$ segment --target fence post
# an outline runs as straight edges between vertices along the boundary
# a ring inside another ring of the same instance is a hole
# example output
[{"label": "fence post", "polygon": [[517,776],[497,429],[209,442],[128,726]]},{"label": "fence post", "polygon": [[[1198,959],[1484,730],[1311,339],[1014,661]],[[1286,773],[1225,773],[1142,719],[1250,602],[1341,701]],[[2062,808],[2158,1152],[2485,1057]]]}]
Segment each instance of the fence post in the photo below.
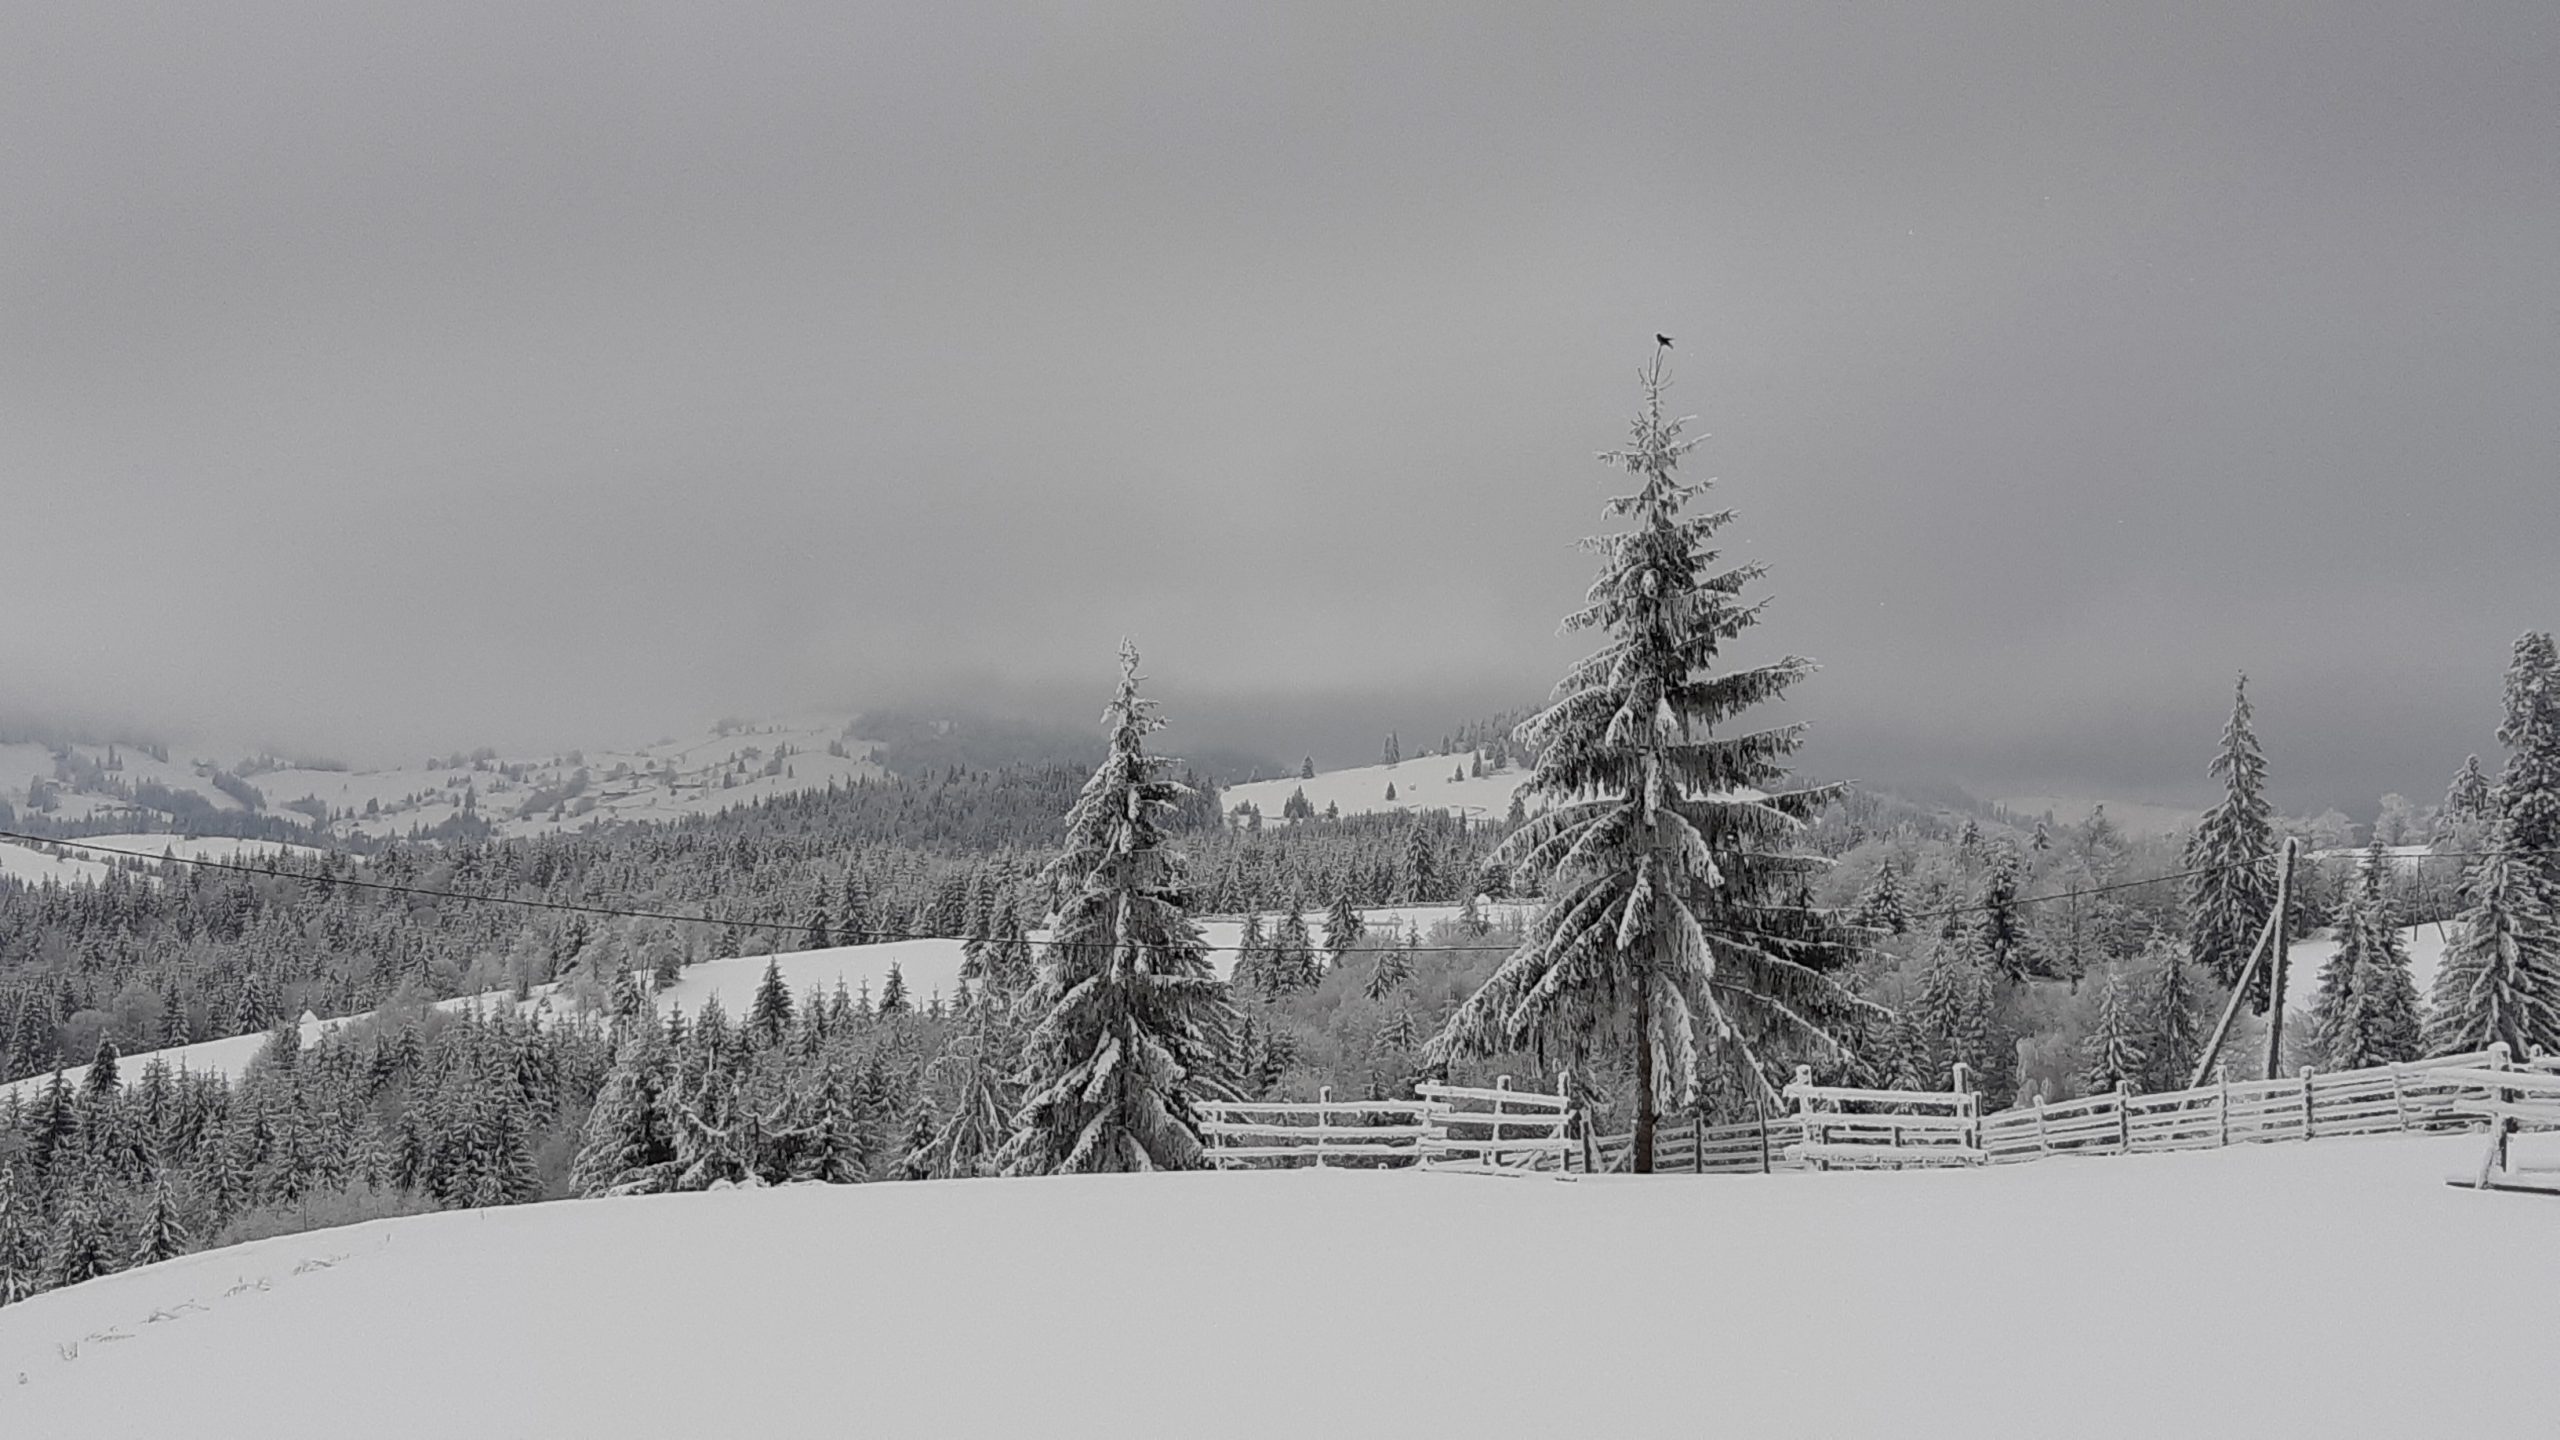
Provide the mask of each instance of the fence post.
[{"label": "fence post", "polygon": [[1320,1087],[1316,1121],[1317,1131],[1314,1142],[1313,1168],[1325,1168],[1325,1130],[1329,1123],[1330,1086]]},{"label": "fence post", "polygon": [[2039,1158],[2050,1154],[2050,1145],[2047,1133],[2047,1122],[2046,1113],[2047,1097],[2040,1091],[2033,1096],[2033,1102]]},{"label": "fence post", "polygon": [[2402,1066],[2395,1062],[2390,1067],[2394,1104],[2395,1128],[2404,1132],[2410,1128],[2409,1123]]},{"label": "fence post", "polygon": [[1498,1093],[1491,1112],[1495,1118],[1491,1126],[1490,1139],[1493,1147],[1484,1152],[1484,1161],[1493,1168],[1502,1168],[1500,1144],[1504,1137],[1499,1117],[1504,1113],[1505,1103],[1499,1092],[1507,1092],[1511,1087],[1511,1078],[1507,1075],[1498,1076],[1495,1088]]},{"label": "fence post", "polygon": [[2314,1138],[2314,1103],[2313,1080],[2315,1067],[2305,1064],[2299,1072],[2304,1139]]},{"label": "fence post", "polygon": [[[1968,1065],[1960,1060],[1951,1065],[1951,1091],[1958,1096],[1970,1096],[1974,1094],[1971,1071]],[[1970,1112],[1972,1116],[1971,1139],[1976,1151],[1982,1148],[1978,1098],[1970,1107],[1959,1102],[1959,1114]],[[1895,1143],[1899,1147],[1900,1133],[1896,1126]]]},{"label": "fence post", "polygon": [[1796,1097],[1800,1127],[1800,1142],[1805,1148],[1808,1168],[1819,1171],[1826,1167],[1815,1151],[1818,1141],[1812,1098],[1807,1091],[1812,1083],[1812,1072],[1809,1065],[1798,1065],[1795,1071],[1795,1086],[1801,1087]]},{"label": "fence post", "polygon": [[2227,1148],[2230,1142],[2229,1105],[2229,1084],[2227,1064],[2218,1063],[2216,1067],[2217,1095],[2217,1111],[2220,1146]]},{"label": "fence post", "polygon": [[[1555,1153],[1559,1171],[1570,1172],[1570,1137],[1577,1127],[1575,1099],[1569,1081],[1569,1069],[1559,1072],[1556,1091],[1558,1109],[1553,1137],[1560,1141],[1568,1142],[1565,1149]],[[1534,1168],[1544,1168],[1543,1156],[1534,1157],[1538,1162]]]},{"label": "fence post", "polygon": [[2119,1154],[2130,1154],[2130,1104],[2131,1094],[2129,1080],[2119,1077],[2115,1091],[2115,1098],[2119,1127]]},{"label": "fence post", "polygon": [[2487,1068],[2496,1069],[2512,1068],[2512,1051],[2506,1041],[2497,1041],[2488,1046],[2489,1056]]}]

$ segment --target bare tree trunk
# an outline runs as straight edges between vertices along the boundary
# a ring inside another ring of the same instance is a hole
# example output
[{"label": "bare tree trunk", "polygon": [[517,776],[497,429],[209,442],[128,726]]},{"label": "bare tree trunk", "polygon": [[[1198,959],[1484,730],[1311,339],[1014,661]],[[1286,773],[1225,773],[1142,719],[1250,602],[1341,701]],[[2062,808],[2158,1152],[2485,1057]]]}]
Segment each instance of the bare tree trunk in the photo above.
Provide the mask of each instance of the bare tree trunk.
[{"label": "bare tree trunk", "polygon": [[1651,1034],[1651,1015],[1650,974],[1638,977],[1635,1004],[1636,1106],[1630,1152],[1632,1172],[1640,1174],[1653,1174],[1657,1120],[1654,1049]]}]

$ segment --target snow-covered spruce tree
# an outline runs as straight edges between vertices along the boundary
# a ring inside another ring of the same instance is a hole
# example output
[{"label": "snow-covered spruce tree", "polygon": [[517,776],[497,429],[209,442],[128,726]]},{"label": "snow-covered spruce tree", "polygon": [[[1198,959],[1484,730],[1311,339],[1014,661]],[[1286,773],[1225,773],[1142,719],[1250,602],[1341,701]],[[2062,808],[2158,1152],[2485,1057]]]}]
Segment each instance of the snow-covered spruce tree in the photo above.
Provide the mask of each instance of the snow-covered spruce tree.
[{"label": "snow-covered spruce tree", "polygon": [[2428,1039],[2435,1054],[2461,1054],[2504,1041],[2514,1056],[2560,1052],[2560,897],[2534,864],[2512,844],[2512,829],[2503,819],[2491,828],[2485,853],[2470,873],[2467,888],[2470,900],[2447,947],[2434,982]]},{"label": "snow-covered spruce tree", "polygon": [[2439,814],[2440,825],[2486,820],[2493,811],[2495,793],[2478,756],[2469,755],[2450,784]]},{"label": "snow-covered spruce tree", "polygon": [[2151,964],[2142,995],[2144,1048],[2150,1067],[2147,1090],[2161,1091],[2185,1088],[2200,1057],[2205,1036],[2197,993],[2182,947],[2173,940],[2156,936],[2148,947]]},{"label": "snow-covered spruce tree", "polygon": [[1411,904],[1436,899],[1440,883],[1438,854],[1418,810],[1407,825],[1399,897]]},{"label": "snow-covered spruce tree", "polygon": [[1897,936],[1909,933],[1908,911],[1895,865],[1889,856],[1880,862],[1870,881],[1857,900],[1852,912],[1852,919],[1861,926]]},{"label": "snow-covered spruce tree", "polygon": [[1801,658],[1713,674],[1720,646],[1757,622],[1760,608],[1737,597],[1762,571],[1756,563],[1719,570],[1710,542],[1731,512],[1686,513],[1705,486],[1677,479],[1678,461],[1695,444],[1664,411],[1665,357],[1659,350],[1642,376],[1644,403],[1628,447],[1601,457],[1636,477],[1636,490],[1609,503],[1631,528],[1587,543],[1602,556],[1601,573],[1566,629],[1602,631],[1607,642],[1563,676],[1548,707],[1516,732],[1538,760],[1522,792],[1552,801],[1504,842],[1523,875],[1546,878],[1548,903],[1522,944],[1424,1047],[1427,1065],[1529,1044],[1579,1062],[1599,1046],[1632,1046],[1635,1059],[1634,1169],[1650,1172],[1658,1114],[1686,1104],[1696,1075],[1698,1031],[1748,1047],[1765,1066],[1774,1050],[1846,1060],[1843,1038],[1865,1005],[1828,974],[1853,954],[1845,929],[1823,922],[1809,939],[1790,905],[1799,879],[1824,862],[1786,848],[1838,787],[1784,790],[1785,760],[1800,744],[1800,726],[1720,734],[1739,715],[1782,694],[1813,668]]},{"label": "snow-covered spruce tree", "polygon": [[964,1008],[952,1035],[925,1071],[922,1085],[931,1099],[937,1127],[924,1146],[909,1153],[908,1164],[926,1177],[945,1178],[989,1175],[1008,1138],[1021,1095],[1014,1078],[1019,1065],[1020,1039],[1013,1020],[1014,1006],[1009,998],[984,991]]},{"label": "snow-covered spruce tree", "polygon": [[1410,982],[1414,972],[1413,947],[1409,938],[1400,938],[1398,943],[1376,951],[1376,963],[1366,983],[1365,994],[1370,1001],[1382,1003]]},{"label": "snow-covered spruce tree", "polygon": [[143,1213],[140,1238],[133,1259],[135,1265],[146,1265],[177,1257],[188,1251],[191,1241],[170,1185],[165,1176],[155,1183]]},{"label": "snow-covered spruce tree", "polygon": [[2100,991],[2094,1024],[2083,1044],[2084,1069],[2081,1077],[2087,1094],[2098,1094],[2116,1089],[2120,1084],[2139,1085],[2144,1075],[2147,1060],[2139,1041],[2129,987],[2121,973],[2110,973]]},{"label": "snow-covered spruce tree", "polygon": [[754,996],[744,1029],[758,1044],[768,1047],[779,1045],[792,1028],[795,1001],[779,970],[778,959],[769,959]]},{"label": "snow-covered spruce tree", "polygon": [[1230,973],[1231,983],[1238,990],[1255,991],[1274,998],[1280,992],[1280,986],[1275,978],[1270,945],[1258,913],[1248,913],[1245,919],[1235,961]]},{"label": "snow-covered spruce tree", "polygon": [[1313,989],[1321,982],[1322,971],[1317,961],[1314,942],[1302,905],[1294,899],[1274,930],[1272,944],[1271,982],[1274,993],[1294,993]]},{"label": "snow-covered spruce tree", "polygon": [[676,1153],[668,1094],[674,1075],[666,1045],[655,1024],[637,1024],[621,1038],[613,1065],[588,1115],[581,1146],[572,1164],[571,1193],[581,1196],[654,1193],[672,1188],[676,1173]]},{"label": "snow-covered spruce tree", "polygon": [[1901,1015],[1905,1041],[1913,1052],[1908,1061],[1925,1081],[1914,1088],[1939,1089],[1951,1083],[1953,1066],[1960,1062],[1979,1075],[1991,1053],[1995,1000],[1993,982],[1971,947],[1959,939],[1934,939],[1919,973],[1918,989]]},{"label": "snow-covered spruce tree", "polygon": [[1339,966],[1354,944],[1365,934],[1365,922],[1353,906],[1349,891],[1338,891],[1326,915],[1324,945],[1329,964]]},{"label": "snow-covered spruce tree", "polygon": [[45,1265],[47,1289],[65,1287],[117,1271],[122,1258],[103,1211],[105,1200],[91,1179],[85,1178],[76,1187],[57,1218]]},{"label": "snow-covered spruce tree", "polygon": [[1204,941],[1188,916],[1184,865],[1163,831],[1187,790],[1164,774],[1169,761],[1146,754],[1145,739],[1164,723],[1139,693],[1138,654],[1124,643],[1121,682],[1107,712],[1108,753],[1066,815],[1067,843],[1048,868],[1063,898],[1048,954],[1024,1008],[1034,1020],[1026,1045],[1025,1098],[1001,1162],[1011,1174],[1199,1168],[1205,1160],[1191,1101],[1217,1087],[1213,1066],[1229,1046],[1237,1015],[1211,966]]},{"label": "snow-covered spruce tree", "polygon": [[42,1247],[38,1219],[30,1193],[19,1183],[16,1168],[0,1161],[0,1307],[29,1297],[43,1288]]},{"label": "snow-covered spruce tree", "polygon": [[965,944],[961,978],[979,985],[977,1000],[1009,1009],[1021,993],[1029,987],[1036,973],[1036,964],[1014,893],[1008,889],[993,909],[984,938],[974,938]]},{"label": "snow-covered spruce tree", "polygon": [[1971,938],[1977,953],[1991,975],[2014,984],[2026,979],[2032,956],[2026,925],[2021,909],[2022,864],[2016,849],[2004,839],[1989,847],[1990,860],[1976,895],[1971,920]]},{"label": "snow-covered spruce tree", "polygon": [[2528,632],[2516,640],[2505,686],[2503,721],[2496,735],[2510,750],[2496,789],[2497,810],[2507,830],[2509,847],[2522,852],[2548,883],[2560,887],[2560,652],[2549,632]]},{"label": "snow-covered spruce tree", "polygon": [[2377,842],[2362,880],[2351,883],[2333,924],[2339,947],[2323,969],[2311,1014],[2325,1063],[2333,1069],[2353,1069],[2416,1058],[2420,1048],[2418,1004],[2408,956],[2380,887],[2387,862]]},{"label": "snow-covered spruce tree", "polygon": [[911,1014],[913,1008],[900,965],[893,961],[884,982],[876,1013],[884,1020],[900,1019]]},{"label": "snow-covered spruce tree", "polygon": [[[2191,957],[2226,987],[2235,984],[2274,903],[2275,879],[2272,856],[2276,843],[2271,808],[2263,795],[2267,767],[2252,726],[2252,711],[2243,674],[2237,683],[2233,710],[2209,773],[2225,781],[2226,797],[2200,820],[2187,848],[2187,864],[2199,872],[2190,878],[2187,915]],[[2262,965],[2251,983],[2251,1005],[2262,1014],[2268,1002],[2268,971]]]}]

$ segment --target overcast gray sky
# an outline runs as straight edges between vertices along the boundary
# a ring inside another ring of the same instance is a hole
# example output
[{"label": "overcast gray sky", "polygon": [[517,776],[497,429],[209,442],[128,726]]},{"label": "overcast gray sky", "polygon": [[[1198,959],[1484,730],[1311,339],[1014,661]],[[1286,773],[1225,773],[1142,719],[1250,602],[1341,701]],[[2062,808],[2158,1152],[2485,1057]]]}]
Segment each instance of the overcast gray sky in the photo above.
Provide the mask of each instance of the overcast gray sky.
[{"label": "overcast gray sky", "polygon": [[1835,769],[2171,794],[2198,784],[2237,667],[2252,671],[2280,780],[2350,798],[2397,786],[2429,797],[2490,731],[2507,642],[2560,607],[2560,6],[2478,5],[1553,7],[317,4],[11,6],[0,22],[0,701],[356,750],[647,736],[734,711],[968,690],[1098,700],[1120,634],[1137,637],[1163,687],[1276,749],[1363,760],[1384,724],[1439,728],[1552,681],[1608,474],[1588,457],[1620,434],[1651,334],[1666,330],[1742,555],[1771,564],[1769,642],[1824,662],[1799,704]]}]

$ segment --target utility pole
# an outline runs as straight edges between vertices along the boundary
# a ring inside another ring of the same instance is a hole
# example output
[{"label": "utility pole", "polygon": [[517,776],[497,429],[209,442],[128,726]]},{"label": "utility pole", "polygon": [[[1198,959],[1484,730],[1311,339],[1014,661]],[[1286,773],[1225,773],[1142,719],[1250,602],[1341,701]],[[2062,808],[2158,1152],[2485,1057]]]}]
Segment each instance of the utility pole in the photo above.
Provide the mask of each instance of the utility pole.
[{"label": "utility pole", "polygon": [[2289,893],[2298,847],[2297,839],[2288,836],[2284,845],[2271,923],[2273,938],[2271,953],[2270,1010],[2265,1078],[2276,1079],[2281,1068],[2287,962],[2289,949],[2288,921]]},{"label": "utility pole", "polygon": [[[2282,852],[2277,901],[2263,925],[2246,961],[2233,986],[2232,993],[2187,1083],[2190,1090],[2202,1086],[2207,1075],[2211,1073],[2239,1008],[2246,997],[2258,966],[2263,962],[2279,963],[2284,944],[2282,933],[2296,842],[2289,837]],[[2276,996],[2278,1024],[2270,1050],[2270,1079],[2280,1043],[2281,989]]]}]

